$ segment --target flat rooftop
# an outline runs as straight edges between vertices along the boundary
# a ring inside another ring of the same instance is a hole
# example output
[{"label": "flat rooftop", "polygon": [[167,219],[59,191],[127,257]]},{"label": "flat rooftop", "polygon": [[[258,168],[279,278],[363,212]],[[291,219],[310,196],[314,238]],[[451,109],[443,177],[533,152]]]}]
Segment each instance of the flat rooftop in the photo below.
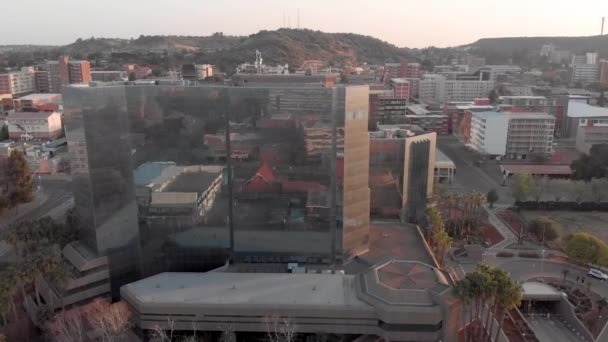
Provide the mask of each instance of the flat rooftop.
[{"label": "flat rooftop", "polygon": [[124,286],[120,292],[128,294],[138,301],[147,303],[175,305],[177,303],[194,305],[209,304],[221,304],[225,305],[234,304],[279,306],[284,305],[317,306],[352,306],[369,307],[369,305],[358,299],[355,293],[354,276],[338,274],[316,274],[270,273],[234,273],[218,272],[196,273],[175,273],[171,272],[156,275]]},{"label": "flat rooftop", "polygon": [[194,172],[183,172],[176,176],[174,180],[170,182],[163,192],[197,192],[199,195],[206,191],[212,183],[218,176],[220,172],[198,171]]},{"label": "flat rooftop", "polygon": [[608,108],[604,107],[593,106],[588,104],[574,101],[570,101],[568,105],[568,111],[567,116],[571,118],[604,118],[602,117],[608,118]]},{"label": "flat rooftop", "polygon": [[61,97],[62,95],[61,94],[49,93],[35,93],[37,94],[32,94],[21,97],[16,100],[52,100],[56,98],[57,97]]},{"label": "flat rooftop", "polygon": [[455,163],[446,155],[440,149],[436,149],[435,158],[435,166],[438,167],[454,167],[455,169]]},{"label": "flat rooftop", "polygon": [[531,281],[533,282],[526,282],[522,284],[523,292],[523,300],[529,300],[533,299],[536,300],[560,300],[564,297],[564,293],[547,284]]}]

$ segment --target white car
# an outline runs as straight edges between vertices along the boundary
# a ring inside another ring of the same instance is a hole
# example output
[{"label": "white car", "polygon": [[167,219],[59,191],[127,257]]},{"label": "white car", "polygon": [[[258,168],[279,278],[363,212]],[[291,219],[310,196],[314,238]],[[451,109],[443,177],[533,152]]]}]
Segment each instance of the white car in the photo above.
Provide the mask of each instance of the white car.
[{"label": "white car", "polygon": [[587,275],[598,279],[603,281],[608,280],[608,275],[607,275],[600,271],[596,269],[590,269],[587,274]]}]

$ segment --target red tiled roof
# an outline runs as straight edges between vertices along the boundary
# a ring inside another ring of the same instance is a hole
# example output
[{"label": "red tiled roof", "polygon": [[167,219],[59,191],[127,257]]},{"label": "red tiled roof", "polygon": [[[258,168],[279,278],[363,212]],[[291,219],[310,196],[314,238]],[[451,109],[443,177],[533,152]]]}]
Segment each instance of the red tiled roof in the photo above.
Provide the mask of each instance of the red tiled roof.
[{"label": "red tiled roof", "polygon": [[256,174],[256,176],[260,177],[267,182],[271,183],[272,182],[276,181],[276,176],[274,172],[266,163],[262,163],[262,164]]}]

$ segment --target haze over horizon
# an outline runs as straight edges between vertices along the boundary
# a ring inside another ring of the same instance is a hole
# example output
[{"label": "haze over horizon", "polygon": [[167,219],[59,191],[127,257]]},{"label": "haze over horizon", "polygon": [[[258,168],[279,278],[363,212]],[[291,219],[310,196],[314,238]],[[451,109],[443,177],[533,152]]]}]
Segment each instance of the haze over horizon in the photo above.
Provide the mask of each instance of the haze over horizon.
[{"label": "haze over horizon", "polygon": [[23,44],[62,45],[72,43],[78,38],[102,37],[109,38],[136,38],[141,35],[209,35],[215,32],[222,32],[227,35],[248,35],[263,30],[271,30],[289,26],[296,29],[298,8],[300,15],[300,27],[327,32],[350,32],[372,36],[401,47],[420,48],[430,46],[445,47],[471,43],[481,38],[524,36],[587,36],[600,34],[600,18],[608,15],[608,2],[601,0],[589,0],[582,6],[573,6],[572,2],[543,0],[532,1],[516,0],[488,5],[484,0],[472,0],[457,2],[446,0],[423,1],[383,0],[332,1],[310,0],[283,1],[275,0],[233,0],[230,4],[221,2],[208,3],[197,0],[181,0],[178,4],[163,0],[134,0],[126,1],[110,0],[87,3],[75,0],[59,0],[53,1],[32,0],[28,1],[11,1],[5,9],[10,13],[29,13],[25,17],[21,15],[5,16],[4,28],[23,28],[23,19],[27,18],[28,29],[0,35],[0,44]]}]

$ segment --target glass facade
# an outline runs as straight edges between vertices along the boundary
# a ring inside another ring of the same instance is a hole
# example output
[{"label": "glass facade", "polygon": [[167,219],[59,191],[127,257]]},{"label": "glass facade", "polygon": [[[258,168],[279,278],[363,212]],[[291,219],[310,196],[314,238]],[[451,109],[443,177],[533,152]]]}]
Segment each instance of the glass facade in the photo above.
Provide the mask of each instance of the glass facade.
[{"label": "glass facade", "polygon": [[[97,253],[122,255],[119,262],[131,261],[141,277],[165,271],[204,271],[222,264],[230,257],[241,262],[282,262],[325,263],[339,262],[367,249],[369,237],[368,138],[368,87],[276,86],[254,86],[240,87],[210,86],[188,87],[173,85],[107,85],[98,87],[66,87],[64,91],[65,125],[72,161],[77,211],[83,222],[82,240]],[[121,278],[132,268],[123,267]]]}]

